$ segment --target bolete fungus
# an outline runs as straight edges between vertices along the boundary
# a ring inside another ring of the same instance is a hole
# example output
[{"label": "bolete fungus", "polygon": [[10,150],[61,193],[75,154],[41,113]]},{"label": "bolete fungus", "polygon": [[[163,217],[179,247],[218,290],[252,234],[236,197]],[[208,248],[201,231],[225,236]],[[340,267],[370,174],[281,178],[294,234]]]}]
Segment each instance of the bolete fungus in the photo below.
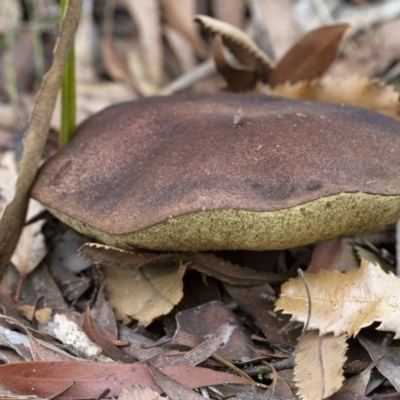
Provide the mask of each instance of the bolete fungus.
[{"label": "bolete fungus", "polygon": [[93,116],[81,124],[73,141],[47,162],[40,171],[32,195],[61,220],[83,233],[107,244],[123,248],[135,247],[167,251],[193,251],[241,249],[260,250],[288,248],[370,230],[400,219],[400,124],[390,118],[359,108],[249,94],[222,93],[209,95],[182,95],[165,98],[148,98],[113,106]]}]

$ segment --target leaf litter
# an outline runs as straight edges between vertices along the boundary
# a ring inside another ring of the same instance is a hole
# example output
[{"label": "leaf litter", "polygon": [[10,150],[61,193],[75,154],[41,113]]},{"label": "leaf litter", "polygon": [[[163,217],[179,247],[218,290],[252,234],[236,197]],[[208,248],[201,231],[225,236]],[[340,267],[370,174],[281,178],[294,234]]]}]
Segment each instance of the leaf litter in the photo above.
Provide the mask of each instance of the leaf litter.
[{"label": "leaf litter", "polygon": [[[286,251],[257,262],[257,256],[246,254],[205,253],[159,254],[115,249],[98,245],[85,245],[80,251],[84,258],[75,257],[76,250],[89,240],[65,228],[41,220],[25,227],[26,237],[3,231],[2,235],[23,241],[0,285],[0,301],[4,315],[0,320],[0,361],[0,387],[28,396],[72,398],[116,397],[126,399],[159,399],[161,393],[167,393],[171,399],[235,396],[241,399],[290,398],[314,399],[331,398],[369,398],[386,390],[399,392],[397,339],[400,334],[397,315],[398,278],[388,271],[394,270],[394,230],[377,232],[366,240],[363,236]],[[330,26],[315,26],[310,15],[308,34],[301,26],[307,18],[290,2],[282,1],[278,7],[255,0],[246,4],[238,0],[235,10],[222,1],[212,0],[209,15],[196,17],[203,29],[192,22],[196,12],[207,9],[204,1],[188,1],[181,8],[173,1],[150,2],[144,8],[129,0],[103,10],[85,10],[77,42],[85,59],[77,62],[85,73],[77,85],[80,120],[109,104],[159,92],[184,76],[186,88],[210,93],[225,85],[212,67],[202,75],[191,75],[212,52],[209,46],[213,40],[215,61],[228,90],[251,90],[294,98],[356,105],[374,110],[400,120],[398,90],[379,79],[394,76],[400,55],[393,43],[399,20],[385,21],[376,3],[374,23],[361,7],[353,5],[351,17],[346,20],[336,18],[345,4],[329,16]],[[7,152],[0,159],[0,206],[3,210],[14,194],[19,161],[14,152]],[[20,103],[8,103],[3,67],[0,63],[0,127],[10,137],[18,139],[10,130],[17,128]],[[29,44],[29,62],[25,65],[17,58],[18,70],[32,71],[32,36],[30,31],[11,47],[10,53]],[[25,77],[18,85],[18,92],[32,109],[29,74],[19,73]],[[100,62],[94,61],[97,55],[84,45],[88,31],[100,45]],[[19,277],[14,265],[25,276],[18,302],[14,298]],[[308,271],[305,279],[287,280],[299,266]],[[17,6],[11,9],[13,22],[17,27],[23,16]],[[357,269],[357,256],[381,263],[386,272],[366,260]],[[363,358],[354,341],[347,336],[354,336],[367,351]],[[20,213],[15,221],[22,227],[24,219]],[[35,5],[37,13],[46,11],[45,6]],[[57,129],[57,109],[51,125]],[[212,39],[205,36],[204,29],[213,33]],[[99,24],[103,29],[101,37],[97,37]],[[281,26],[274,28],[274,21],[279,19]],[[343,40],[348,21],[350,25]]]}]

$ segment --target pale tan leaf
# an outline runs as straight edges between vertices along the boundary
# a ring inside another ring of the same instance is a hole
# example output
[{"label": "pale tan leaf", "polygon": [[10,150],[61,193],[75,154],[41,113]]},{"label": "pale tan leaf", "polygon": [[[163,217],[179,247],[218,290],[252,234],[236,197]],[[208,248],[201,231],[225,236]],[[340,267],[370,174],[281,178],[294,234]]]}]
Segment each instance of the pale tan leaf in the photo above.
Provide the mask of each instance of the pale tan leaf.
[{"label": "pale tan leaf", "polygon": [[400,105],[398,93],[393,86],[385,85],[377,80],[373,80],[353,76],[349,78],[331,77],[327,77],[310,82],[299,82],[293,85],[288,83],[276,86],[272,89],[271,93],[276,95],[298,99],[302,99],[363,107],[389,116],[400,121]]},{"label": "pale tan leaf", "polygon": [[192,70],[196,65],[196,59],[193,52],[190,44],[184,36],[178,31],[168,26],[164,26],[164,34],[177,60],[182,71],[185,72]]},{"label": "pale tan leaf", "polygon": [[[345,333],[349,336],[356,336],[361,329],[375,322],[382,322],[377,329],[394,332],[396,339],[400,337],[400,279],[395,277],[392,273],[386,274],[379,266],[363,260],[359,269],[343,274],[337,271],[328,272],[323,270],[316,274],[305,274],[311,297],[311,316],[308,329],[319,329],[322,335],[332,331],[336,337]],[[300,278],[291,279],[282,286],[281,296],[276,303],[276,310],[281,310],[285,313],[292,314],[292,320],[306,322],[308,313],[308,300],[304,284]]]},{"label": "pale tan leaf", "polygon": [[158,87],[160,85],[162,74],[162,47],[161,38],[160,15],[159,5],[157,0],[148,0],[144,1],[130,0],[125,0],[129,11],[137,26],[139,31],[139,37],[141,45],[142,57],[144,58],[148,74],[148,78]]},{"label": "pale tan leaf", "polygon": [[175,0],[161,0],[161,4],[163,8],[165,20],[168,26],[181,33],[190,44],[198,55],[205,56],[205,46],[192,21],[196,11],[196,2],[193,0],[181,0],[178,2]]},{"label": "pale tan leaf", "polygon": [[0,164],[0,218],[7,204],[11,202],[15,194],[15,183],[16,183],[18,174],[15,151],[8,150],[1,155]]},{"label": "pale tan leaf", "polygon": [[107,286],[107,299],[115,310],[116,318],[126,323],[133,319],[138,320],[139,325],[148,325],[156,318],[162,315],[169,313],[176,304],[180,301],[183,296],[183,287],[182,278],[185,272],[185,267],[182,263],[178,266],[174,265],[166,265],[155,267],[148,266],[140,269],[134,268],[118,268],[109,265],[102,268],[105,276],[105,282]]},{"label": "pale tan leaf", "polygon": [[343,366],[346,360],[345,353],[347,349],[346,338],[346,334],[336,338],[331,334],[319,336],[317,331],[306,332],[297,352],[295,359],[294,380],[298,389],[297,395],[303,400],[321,400],[330,396],[340,389],[344,380],[343,371]]},{"label": "pale tan leaf", "polygon": [[[46,220],[40,220],[33,223],[31,223],[25,226],[22,231],[15,250],[11,258],[11,261],[20,273],[23,277],[24,276],[33,271],[41,262],[47,253],[47,249],[44,236],[41,231]],[[29,205],[27,218],[28,220],[41,213],[45,209],[36,201],[31,198]]]},{"label": "pale tan leaf", "polygon": [[162,397],[158,394],[158,393],[154,391],[149,387],[143,388],[139,387],[135,387],[131,389],[124,389],[121,393],[118,398],[118,400],[167,400],[170,398]]},{"label": "pale tan leaf", "polygon": [[113,80],[118,80],[124,83],[129,87],[133,89],[138,91],[128,67],[126,60],[118,51],[114,44],[110,35],[104,35],[101,39],[100,43],[102,51],[102,58],[104,66],[107,72]]},{"label": "pale tan leaf", "polygon": [[213,0],[211,3],[213,13],[217,19],[221,20],[239,28],[243,27],[244,18],[245,14],[245,2],[242,0]]},{"label": "pale tan leaf", "polygon": [[316,29],[308,33],[299,40],[282,58],[271,73],[269,84],[273,87],[280,83],[289,82],[293,83],[304,80],[308,81],[320,77],[328,69],[336,57],[342,37],[349,24],[335,24],[337,25],[326,26]]},{"label": "pale tan leaf", "polygon": [[81,82],[95,82],[96,78],[94,49],[95,49],[98,39],[95,30],[96,29],[93,17],[93,2],[84,2],[84,4],[78,28],[76,33],[75,40],[76,77]]},{"label": "pale tan leaf", "polygon": [[290,46],[300,35],[300,30],[296,22],[293,4],[293,0],[268,1],[262,0],[251,0],[250,7],[251,18],[256,30],[257,43],[261,44],[261,47],[265,50],[272,47],[272,52],[276,59],[279,59]]},{"label": "pale tan leaf", "polygon": [[42,227],[45,221],[41,220],[24,227],[22,231],[15,250],[11,258],[11,261],[15,266],[22,276],[30,273],[38,266],[45,256],[47,252],[44,236],[41,232]]}]

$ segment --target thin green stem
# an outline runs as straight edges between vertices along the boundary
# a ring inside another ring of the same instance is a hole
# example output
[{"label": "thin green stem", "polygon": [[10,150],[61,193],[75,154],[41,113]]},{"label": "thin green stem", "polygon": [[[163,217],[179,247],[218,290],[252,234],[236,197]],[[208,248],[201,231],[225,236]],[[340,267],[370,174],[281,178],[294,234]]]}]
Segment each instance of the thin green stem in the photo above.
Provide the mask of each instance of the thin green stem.
[{"label": "thin green stem", "polygon": [[[65,68],[62,82],[61,95],[61,126],[59,138],[59,145],[62,147],[69,143],[75,133],[76,127],[76,103],[75,80],[75,56],[74,45],[73,45]],[[69,0],[61,0],[61,21],[63,20],[65,11]]]}]

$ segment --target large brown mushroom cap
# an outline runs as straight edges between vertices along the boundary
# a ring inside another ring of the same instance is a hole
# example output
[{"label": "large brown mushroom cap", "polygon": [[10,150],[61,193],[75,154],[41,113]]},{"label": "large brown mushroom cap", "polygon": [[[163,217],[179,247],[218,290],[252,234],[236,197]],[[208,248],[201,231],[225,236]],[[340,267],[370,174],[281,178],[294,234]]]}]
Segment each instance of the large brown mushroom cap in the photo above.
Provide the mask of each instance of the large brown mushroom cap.
[{"label": "large brown mushroom cap", "polygon": [[[60,218],[80,231],[110,244],[126,248],[132,246],[161,250],[280,249],[374,229],[400,218],[400,124],[390,118],[359,108],[249,94],[187,95],[144,99],[111,107],[86,120],[80,127],[74,140],[43,166],[33,189],[33,196]],[[243,119],[239,118],[238,109],[242,109]]]}]

